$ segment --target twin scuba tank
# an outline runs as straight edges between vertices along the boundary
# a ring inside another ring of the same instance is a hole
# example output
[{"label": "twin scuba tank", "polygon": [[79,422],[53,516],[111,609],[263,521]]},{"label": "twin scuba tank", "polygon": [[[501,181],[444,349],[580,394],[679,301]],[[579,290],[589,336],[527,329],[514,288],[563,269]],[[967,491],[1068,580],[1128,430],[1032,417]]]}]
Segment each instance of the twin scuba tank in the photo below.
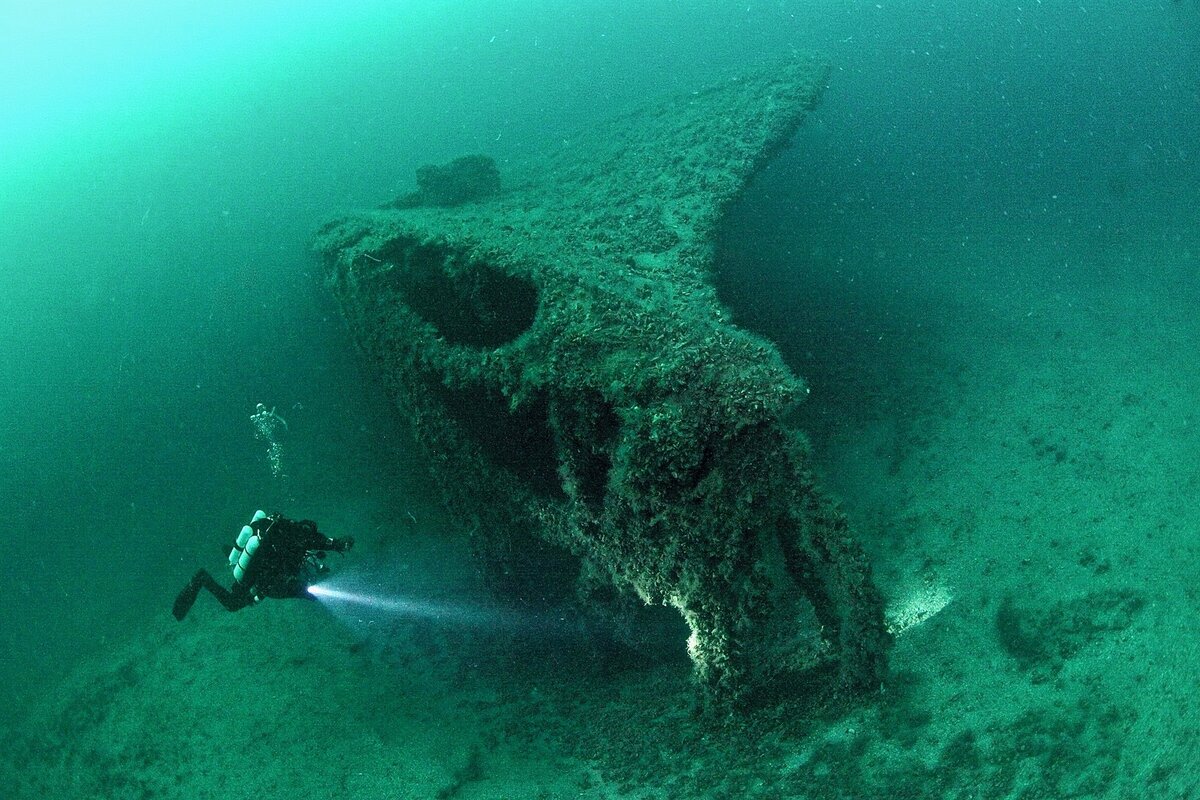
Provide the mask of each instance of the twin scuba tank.
[{"label": "twin scuba tank", "polygon": [[238,583],[242,583],[253,559],[255,553],[261,544],[261,537],[251,526],[268,516],[261,510],[257,510],[249,525],[243,526],[229,555],[229,563],[232,569],[234,578]]}]

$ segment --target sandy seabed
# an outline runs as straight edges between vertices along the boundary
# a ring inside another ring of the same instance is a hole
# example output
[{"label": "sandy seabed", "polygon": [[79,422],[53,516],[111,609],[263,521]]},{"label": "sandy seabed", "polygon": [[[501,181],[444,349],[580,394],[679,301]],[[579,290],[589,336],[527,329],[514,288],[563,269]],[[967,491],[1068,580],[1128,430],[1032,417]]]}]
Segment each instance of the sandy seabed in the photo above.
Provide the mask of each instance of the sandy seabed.
[{"label": "sandy seabed", "polygon": [[[1160,220],[1122,226],[1001,224],[913,232],[886,227],[862,232],[854,269],[813,269],[811,297],[797,300],[785,352],[814,389],[801,423],[812,433],[825,481],[840,496],[872,558],[898,631],[890,680],[878,698],[848,706],[814,689],[811,702],[764,708],[739,723],[695,720],[683,652],[668,658],[617,657],[561,631],[548,635],[456,622],[446,615],[347,625],[315,604],[272,603],[232,616],[203,601],[183,626],[164,613],[123,645],[83,664],[36,706],[2,757],[0,776],[15,798],[666,798],[1188,798],[1200,796],[1200,457],[1199,370],[1200,229]],[[425,595],[483,604],[460,545],[404,538],[364,542],[357,558],[391,560]]]}]

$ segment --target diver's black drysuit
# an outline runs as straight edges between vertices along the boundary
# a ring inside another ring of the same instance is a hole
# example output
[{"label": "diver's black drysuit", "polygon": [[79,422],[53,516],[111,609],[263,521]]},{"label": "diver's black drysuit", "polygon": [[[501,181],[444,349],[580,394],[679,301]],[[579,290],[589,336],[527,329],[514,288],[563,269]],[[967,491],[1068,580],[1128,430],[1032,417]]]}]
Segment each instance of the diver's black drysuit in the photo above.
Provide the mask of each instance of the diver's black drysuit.
[{"label": "diver's black drysuit", "polygon": [[205,568],[200,569],[178,595],[173,606],[173,613],[177,620],[184,620],[202,589],[207,589],[228,611],[237,611],[264,598],[297,598],[310,597],[308,590],[312,578],[325,569],[321,562],[327,550],[344,553],[354,545],[354,538],[330,538],[320,532],[312,520],[293,521],[277,514],[254,520],[249,525],[260,541],[245,572],[239,579],[236,570],[234,584],[229,590],[220,585]]}]

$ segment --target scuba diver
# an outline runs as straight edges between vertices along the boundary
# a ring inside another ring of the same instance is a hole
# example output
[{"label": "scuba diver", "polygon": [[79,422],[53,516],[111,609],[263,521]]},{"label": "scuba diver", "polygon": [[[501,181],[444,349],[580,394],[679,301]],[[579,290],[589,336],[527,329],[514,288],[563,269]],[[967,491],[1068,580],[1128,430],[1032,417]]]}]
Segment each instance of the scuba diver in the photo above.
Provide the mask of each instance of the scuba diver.
[{"label": "scuba diver", "polygon": [[183,621],[196,600],[201,589],[207,589],[228,611],[237,611],[266,598],[297,598],[310,597],[308,589],[317,576],[329,570],[323,560],[327,550],[345,554],[354,544],[354,537],[330,538],[320,532],[315,522],[309,520],[293,521],[278,514],[268,515],[259,510],[241,531],[228,557],[234,580],[230,589],[223,588],[206,569],[201,568],[178,595],[172,608],[175,619]]}]

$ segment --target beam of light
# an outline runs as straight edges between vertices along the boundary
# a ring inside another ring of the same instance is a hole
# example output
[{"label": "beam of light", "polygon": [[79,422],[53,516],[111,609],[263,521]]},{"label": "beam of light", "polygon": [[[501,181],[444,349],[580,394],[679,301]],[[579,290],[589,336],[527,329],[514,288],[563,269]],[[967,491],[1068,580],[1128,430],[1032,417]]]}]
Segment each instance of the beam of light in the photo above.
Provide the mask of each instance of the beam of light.
[{"label": "beam of light", "polygon": [[659,607],[656,614],[625,627],[569,609],[534,605],[522,608],[502,605],[432,575],[402,577],[406,571],[398,564],[358,562],[322,576],[321,581],[308,587],[308,594],[342,625],[359,636],[388,636],[412,623],[489,635],[495,634],[553,641],[566,648],[592,641],[639,642],[638,649],[650,649],[677,656],[679,639],[685,635],[680,617],[670,609]]},{"label": "beam of light", "polygon": [[561,617],[548,619],[546,614],[524,614],[513,610],[482,603],[474,604],[462,602],[442,601],[395,593],[384,588],[377,581],[365,580],[361,575],[344,574],[333,576],[308,588],[308,593],[341,621],[351,627],[369,627],[382,622],[404,618],[422,620],[454,626],[513,632],[519,631],[556,635],[574,635],[579,630]]},{"label": "beam of light", "polygon": [[329,605],[337,604],[362,607],[385,615],[413,617],[461,622],[478,623],[485,621],[490,615],[481,611],[476,611],[454,604],[411,599],[400,596],[391,596],[346,590],[325,583],[309,587],[310,594]]}]

